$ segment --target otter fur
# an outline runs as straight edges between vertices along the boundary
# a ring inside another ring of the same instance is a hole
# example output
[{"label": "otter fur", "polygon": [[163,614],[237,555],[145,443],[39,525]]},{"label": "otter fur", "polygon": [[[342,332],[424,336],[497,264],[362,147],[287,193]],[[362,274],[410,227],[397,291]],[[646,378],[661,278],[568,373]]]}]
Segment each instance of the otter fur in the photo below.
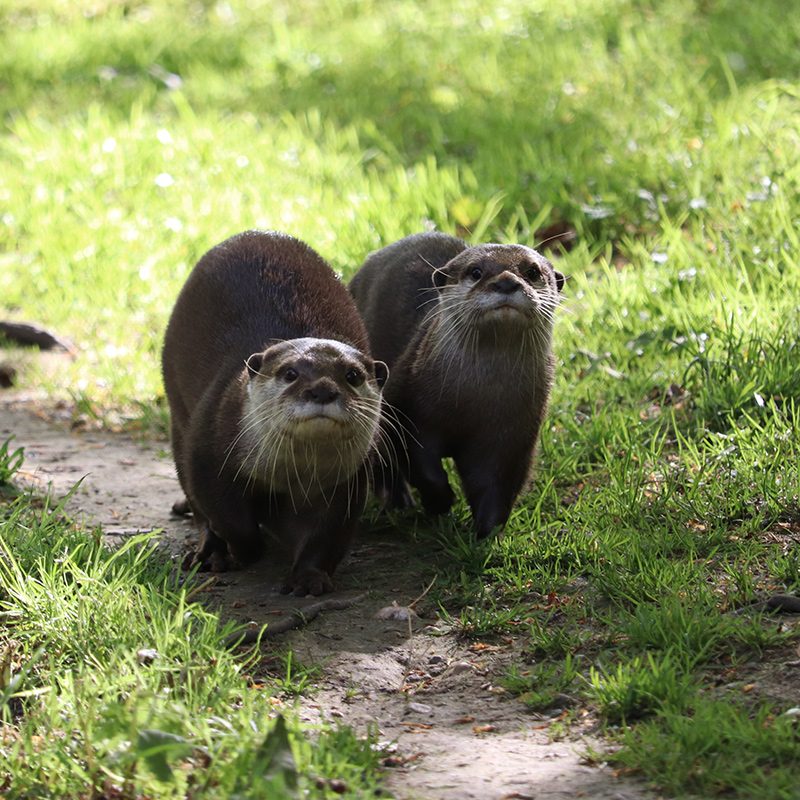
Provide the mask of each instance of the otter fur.
[{"label": "otter fur", "polygon": [[215,571],[248,564],[260,556],[265,542],[261,526],[285,541],[292,554],[292,567],[283,591],[318,594],[332,589],[331,575],[348,548],[366,498],[367,480],[365,461],[375,445],[381,411],[381,387],[387,376],[385,365],[370,358],[366,332],[350,295],[325,261],[306,244],[290,236],[273,232],[249,231],[230,238],[207,252],[192,270],[177,299],[167,327],[162,355],[163,378],[171,415],[171,439],[177,473],[188,502],[176,504],[175,511],[191,509],[202,534],[192,562]]},{"label": "otter fur", "polygon": [[450,509],[454,496],[441,459],[452,456],[473,516],[477,538],[484,538],[505,526],[515,500],[528,478],[552,383],[554,363],[551,347],[553,317],[565,279],[541,254],[527,246],[494,244],[467,245],[464,241],[440,232],[411,235],[370,255],[349,285],[366,324],[373,354],[388,364],[391,374],[384,391],[387,439],[392,443],[384,457],[392,461],[392,469],[377,470],[380,487],[391,505],[410,505],[409,483],[417,489],[426,512],[437,515]]}]

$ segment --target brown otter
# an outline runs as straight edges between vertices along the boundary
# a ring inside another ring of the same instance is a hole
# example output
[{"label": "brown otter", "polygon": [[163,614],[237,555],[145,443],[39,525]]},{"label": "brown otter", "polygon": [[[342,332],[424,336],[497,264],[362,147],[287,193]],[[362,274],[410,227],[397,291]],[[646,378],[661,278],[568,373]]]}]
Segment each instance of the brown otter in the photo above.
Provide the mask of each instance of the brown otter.
[{"label": "brown otter", "polygon": [[261,524],[289,542],[294,561],[284,591],[319,594],[332,588],[331,575],[348,548],[366,498],[367,477],[364,464],[376,438],[380,416],[380,389],[386,377],[386,366],[369,358],[366,332],[350,295],[324,260],[305,243],[277,232],[246,231],[219,244],[199,259],[178,297],[166,331],[162,360],[164,382],[171,413],[172,447],[179,479],[202,533],[194,563],[217,570],[252,561],[262,552]]},{"label": "brown otter", "polygon": [[417,488],[427,513],[444,513],[452,506],[453,494],[441,459],[452,456],[471,509],[478,539],[506,524],[513,504],[528,475],[550,392],[554,360],[550,349],[553,318],[565,277],[534,249],[519,245],[483,244],[471,247],[458,238],[434,232],[413,235],[371,254],[349,285],[366,324],[374,356],[387,362],[392,373],[383,395],[388,434],[393,446],[394,469],[380,471],[377,480],[390,503],[401,506],[411,503],[407,482]]}]

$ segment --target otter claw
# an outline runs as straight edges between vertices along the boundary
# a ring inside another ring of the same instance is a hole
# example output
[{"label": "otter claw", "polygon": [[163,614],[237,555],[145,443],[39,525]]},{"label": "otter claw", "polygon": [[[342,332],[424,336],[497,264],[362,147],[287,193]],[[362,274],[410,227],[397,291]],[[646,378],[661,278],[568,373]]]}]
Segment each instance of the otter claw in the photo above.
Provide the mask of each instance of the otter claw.
[{"label": "otter claw", "polygon": [[315,568],[308,568],[298,573],[294,573],[289,579],[281,588],[281,594],[292,594],[297,597],[303,597],[310,594],[316,596],[333,591],[333,582],[326,571]]}]

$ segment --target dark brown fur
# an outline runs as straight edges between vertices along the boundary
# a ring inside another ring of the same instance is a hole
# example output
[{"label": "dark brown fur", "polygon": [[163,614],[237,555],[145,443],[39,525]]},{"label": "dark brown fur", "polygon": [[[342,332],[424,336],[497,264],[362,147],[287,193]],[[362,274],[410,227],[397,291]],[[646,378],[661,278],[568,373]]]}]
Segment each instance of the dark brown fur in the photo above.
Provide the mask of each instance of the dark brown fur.
[{"label": "dark brown fur", "polygon": [[[413,235],[370,255],[349,286],[365,321],[374,355],[388,363],[391,373],[384,393],[385,415],[393,414],[390,433],[394,444],[394,470],[380,476],[391,503],[403,506],[410,502],[406,481],[418,489],[426,512],[443,513],[451,507],[454,497],[441,459],[452,456],[473,515],[477,536],[482,539],[507,522],[511,508],[529,473],[552,382],[553,358],[550,347],[553,314],[564,279],[537,251],[517,245],[481,245],[471,248],[462,240],[440,233]],[[535,294],[537,311],[526,316],[497,311],[489,324],[474,311],[475,302],[504,303],[506,295],[524,303]],[[441,313],[446,297],[454,310],[449,318]]]},{"label": "dark brown fur", "polygon": [[[252,230],[228,239],[205,254],[196,265],[178,297],[167,328],[162,356],[163,376],[171,413],[172,446],[179,479],[201,530],[201,544],[194,560],[206,568],[225,569],[229,555],[240,564],[251,562],[262,552],[261,522],[287,539],[295,553],[287,591],[320,593],[331,588],[330,577],[348,547],[365,500],[366,480],[362,467],[356,477],[337,486],[325,497],[290,497],[242,470],[246,454],[236,448],[241,436],[249,381],[266,376],[275,352],[286,354],[293,344],[275,345],[276,341],[313,337],[345,343],[361,351],[356,357],[363,367],[366,380],[378,383],[375,364],[369,356],[366,332],[351,297],[324,260],[307,245],[287,235]],[[298,362],[298,386],[315,369],[313,363]],[[339,376],[322,375],[323,385],[336,387]],[[248,442],[258,434],[248,432]]]}]

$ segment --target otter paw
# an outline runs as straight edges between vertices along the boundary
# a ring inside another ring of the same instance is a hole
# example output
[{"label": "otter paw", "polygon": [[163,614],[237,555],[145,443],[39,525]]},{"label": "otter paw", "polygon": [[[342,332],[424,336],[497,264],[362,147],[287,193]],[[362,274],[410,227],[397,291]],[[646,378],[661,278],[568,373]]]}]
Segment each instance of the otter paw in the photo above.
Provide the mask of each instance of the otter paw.
[{"label": "otter paw", "polygon": [[209,572],[220,573],[230,571],[238,568],[238,565],[226,554],[216,551],[209,554],[204,554],[200,551],[187,554],[184,558],[182,564],[182,568],[187,571],[197,566],[199,572]]},{"label": "otter paw", "polygon": [[280,590],[282,594],[292,594],[297,597],[302,597],[310,594],[316,596],[333,591],[333,582],[326,571],[316,568],[304,568],[294,572]]}]

